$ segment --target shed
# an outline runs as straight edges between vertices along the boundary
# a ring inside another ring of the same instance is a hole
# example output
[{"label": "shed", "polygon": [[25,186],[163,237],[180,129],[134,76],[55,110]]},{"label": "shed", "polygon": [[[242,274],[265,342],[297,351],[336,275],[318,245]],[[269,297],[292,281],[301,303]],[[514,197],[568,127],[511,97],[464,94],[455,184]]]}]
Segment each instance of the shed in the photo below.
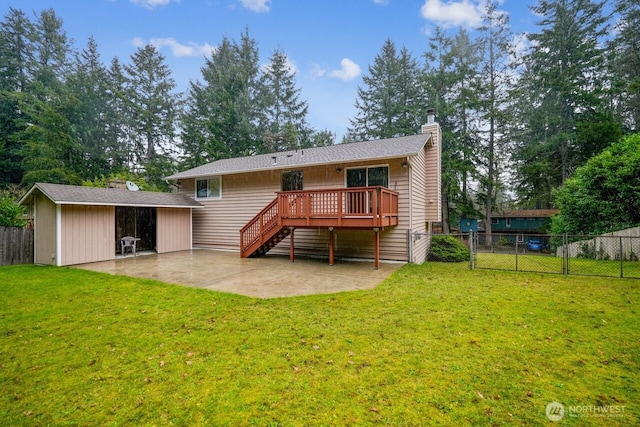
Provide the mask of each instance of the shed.
[{"label": "shed", "polygon": [[19,204],[27,207],[27,214],[34,227],[34,263],[62,266],[115,259],[120,247],[120,239],[126,235],[140,238],[140,248],[160,253],[192,249],[192,208],[203,208],[199,202],[180,194],[134,191],[112,188],[100,188],[44,183],[37,183],[20,199]]}]

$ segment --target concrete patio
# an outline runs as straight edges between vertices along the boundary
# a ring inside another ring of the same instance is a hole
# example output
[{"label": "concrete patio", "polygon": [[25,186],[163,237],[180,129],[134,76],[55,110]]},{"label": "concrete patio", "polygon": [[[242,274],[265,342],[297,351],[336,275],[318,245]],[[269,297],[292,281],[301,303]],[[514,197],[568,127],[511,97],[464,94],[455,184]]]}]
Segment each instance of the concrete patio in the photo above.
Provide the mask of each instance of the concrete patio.
[{"label": "concrete patio", "polygon": [[143,254],[121,258],[115,260],[77,265],[73,267],[113,274],[153,279],[170,283],[261,298],[285,297],[301,295],[323,294],[374,288],[393,272],[400,267],[402,263],[393,263],[381,262],[378,270],[374,269],[373,261],[339,261],[329,267],[327,260],[298,258],[292,264],[286,256],[271,255],[265,257],[243,259],[236,253],[199,249],[195,250],[160,254]]}]

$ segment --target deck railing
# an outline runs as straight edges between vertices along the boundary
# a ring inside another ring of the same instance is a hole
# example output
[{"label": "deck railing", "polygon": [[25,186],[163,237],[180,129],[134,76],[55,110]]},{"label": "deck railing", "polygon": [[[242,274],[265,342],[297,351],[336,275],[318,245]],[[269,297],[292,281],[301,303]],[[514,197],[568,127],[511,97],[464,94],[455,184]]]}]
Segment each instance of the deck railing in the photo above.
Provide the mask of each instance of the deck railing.
[{"label": "deck railing", "polygon": [[397,224],[398,214],[398,193],[383,187],[366,187],[331,189],[290,191],[277,193],[279,202],[279,213],[283,225],[299,227],[344,227],[367,228],[383,227]]}]

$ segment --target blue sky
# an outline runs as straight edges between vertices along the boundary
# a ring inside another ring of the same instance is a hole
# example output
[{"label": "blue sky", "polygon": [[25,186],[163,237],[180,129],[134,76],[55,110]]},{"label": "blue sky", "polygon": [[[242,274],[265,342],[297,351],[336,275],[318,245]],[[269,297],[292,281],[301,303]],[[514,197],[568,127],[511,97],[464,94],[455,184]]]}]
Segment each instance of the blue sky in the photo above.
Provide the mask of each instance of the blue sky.
[{"label": "blue sky", "polygon": [[[250,36],[257,40],[263,63],[277,47],[285,52],[296,72],[296,80],[302,96],[309,104],[309,123],[317,130],[328,129],[336,133],[339,141],[349,125],[349,119],[355,115],[356,90],[386,39],[390,38],[398,47],[405,46],[418,58],[426,50],[429,36],[437,25],[455,31],[462,26],[472,30],[478,24],[482,9],[482,0],[79,0],[0,0],[1,12],[4,17],[10,6],[30,13],[52,8],[64,22],[64,28],[78,50],[83,48],[92,34],[96,39],[103,62],[107,65],[114,56],[127,63],[138,46],[151,42],[163,53],[180,90],[186,90],[189,80],[201,79],[200,69],[204,64],[204,56],[219,43],[222,36],[238,41],[241,33],[248,27]],[[500,9],[509,13],[512,28],[515,33],[534,30],[536,18],[526,8],[536,0],[503,0]]]}]

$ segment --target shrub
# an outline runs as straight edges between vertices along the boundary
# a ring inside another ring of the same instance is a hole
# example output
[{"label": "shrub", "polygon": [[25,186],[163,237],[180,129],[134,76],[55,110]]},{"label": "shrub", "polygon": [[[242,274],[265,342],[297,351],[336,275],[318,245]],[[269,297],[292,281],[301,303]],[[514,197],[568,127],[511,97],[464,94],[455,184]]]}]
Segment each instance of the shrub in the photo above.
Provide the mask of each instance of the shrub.
[{"label": "shrub", "polygon": [[452,236],[440,235],[433,235],[431,242],[431,248],[428,259],[432,261],[447,262],[460,262],[469,260],[470,254],[469,249],[461,242]]},{"label": "shrub", "polygon": [[13,201],[10,197],[4,196],[0,196],[0,226],[9,227],[24,227],[26,221],[22,218],[23,208]]}]

